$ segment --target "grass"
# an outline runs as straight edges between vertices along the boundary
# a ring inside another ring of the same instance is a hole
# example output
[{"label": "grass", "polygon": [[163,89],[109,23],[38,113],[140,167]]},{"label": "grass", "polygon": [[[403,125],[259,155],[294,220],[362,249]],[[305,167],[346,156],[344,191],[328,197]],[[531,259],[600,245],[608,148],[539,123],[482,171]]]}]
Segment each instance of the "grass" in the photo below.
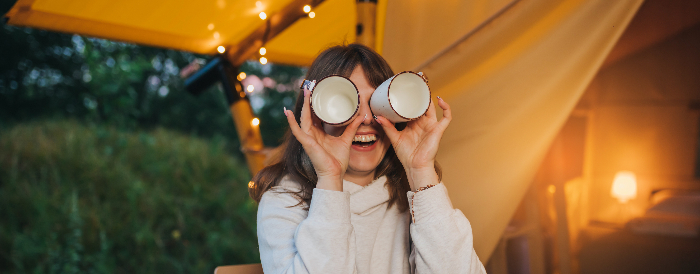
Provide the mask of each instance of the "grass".
[{"label": "grass", "polygon": [[74,121],[47,121],[14,126],[0,133],[0,273],[212,273],[215,266],[259,262],[255,225],[256,206],[248,196],[246,187],[250,175],[244,162],[226,153],[226,142],[220,139],[204,140],[161,129],[148,132],[126,132],[104,126],[85,125]]}]

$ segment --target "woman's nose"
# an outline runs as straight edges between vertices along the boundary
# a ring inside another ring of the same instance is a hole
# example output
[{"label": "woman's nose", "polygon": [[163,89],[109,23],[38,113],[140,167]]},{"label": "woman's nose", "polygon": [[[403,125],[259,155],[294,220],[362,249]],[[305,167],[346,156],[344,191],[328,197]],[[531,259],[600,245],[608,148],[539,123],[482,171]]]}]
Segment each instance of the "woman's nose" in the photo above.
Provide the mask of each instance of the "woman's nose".
[{"label": "woman's nose", "polygon": [[364,120],[363,124],[366,125],[371,125],[374,121],[373,115],[371,111],[371,109],[369,105],[369,102],[363,101],[361,101],[358,112],[358,116],[357,117],[362,119],[363,118],[367,115],[367,119]]}]

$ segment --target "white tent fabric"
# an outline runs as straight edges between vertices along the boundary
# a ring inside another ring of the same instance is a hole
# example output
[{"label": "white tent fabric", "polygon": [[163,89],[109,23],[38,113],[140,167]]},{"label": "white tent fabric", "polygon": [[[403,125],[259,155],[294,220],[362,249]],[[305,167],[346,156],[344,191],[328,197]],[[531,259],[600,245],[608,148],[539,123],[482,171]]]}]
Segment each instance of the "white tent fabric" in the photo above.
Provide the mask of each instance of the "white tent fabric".
[{"label": "white tent fabric", "polygon": [[[382,53],[396,71],[407,70],[424,71],[430,80],[430,86],[434,94],[443,97],[453,108],[453,122],[443,138],[438,158],[444,172],[443,180],[448,187],[454,206],[462,210],[469,219],[473,228],[475,249],[482,260],[487,261],[523,196],[551,142],[610,51],[641,4],[643,0],[563,0],[467,1],[472,5],[462,4],[458,1],[447,1],[438,5],[429,0],[415,0],[408,3],[401,1],[388,1]],[[467,20],[459,15],[480,17],[488,22],[477,26],[474,20]],[[481,7],[483,12],[474,15],[470,9]],[[442,37],[450,40],[437,42],[436,37]],[[425,33],[425,40],[415,34]],[[485,6],[478,3],[492,3]]]}]

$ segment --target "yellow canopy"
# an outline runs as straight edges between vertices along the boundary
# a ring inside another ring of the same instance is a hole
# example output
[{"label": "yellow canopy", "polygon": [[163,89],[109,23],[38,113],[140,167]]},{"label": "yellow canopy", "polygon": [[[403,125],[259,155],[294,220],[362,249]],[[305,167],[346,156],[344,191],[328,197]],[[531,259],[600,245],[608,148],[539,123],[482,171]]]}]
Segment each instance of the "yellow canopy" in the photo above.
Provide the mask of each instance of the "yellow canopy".
[{"label": "yellow canopy", "polygon": [[[258,15],[264,11],[268,17],[280,11],[295,0],[239,0],[187,1],[183,0],[155,1],[126,0],[120,1],[95,0],[87,1],[24,0],[19,0],[7,14],[9,24],[84,35],[114,40],[212,55],[217,53],[217,47],[235,45],[265,23]],[[351,42],[355,40],[356,17],[354,0],[327,0],[314,9],[315,17],[301,19],[292,26],[266,44],[268,52],[267,58],[272,62],[296,65],[309,65],[315,55],[330,44],[346,41]]]},{"label": "yellow canopy", "polygon": [[[424,71],[429,78],[433,94],[442,96],[453,107],[453,120],[443,139],[438,157],[444,169],[444,179],[455,207],[463,211],[473,226],[475,248],[482,261],[487,261],[529,185],[549,145],[587,86],[641,4],[643,0],[473,0],[455,1],[411,0],[379,0],[377,8],[376,46],[396,71],[409,70]],[[20,0],[9,13],[9,24],[41,28],[214,55],[217,45],[234,45],[263,24],[258,12],[276,13],[293,0],[140,1],[136,0],[108,1]],[[315,9],[317,18],[300,20],[267,44],[269,61],[301,65],[307,65],[319,51],[331,44],[355,41],[355,0],[327,0]]]}]

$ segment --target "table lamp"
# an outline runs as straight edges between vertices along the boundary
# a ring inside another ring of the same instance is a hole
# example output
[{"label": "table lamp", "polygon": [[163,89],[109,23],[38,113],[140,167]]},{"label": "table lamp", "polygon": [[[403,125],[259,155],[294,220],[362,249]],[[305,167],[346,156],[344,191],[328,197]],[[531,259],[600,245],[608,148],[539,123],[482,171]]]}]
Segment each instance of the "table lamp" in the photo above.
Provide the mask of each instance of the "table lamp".
[{"label": "table lamp", "polygon": [[611,190],[611,196],[617,199],[620,203],[625,204],[630,200],[636,198],[637,194],[637,186],[636,177],[633,172],[625,171],[619,171],[615,176]]}]

